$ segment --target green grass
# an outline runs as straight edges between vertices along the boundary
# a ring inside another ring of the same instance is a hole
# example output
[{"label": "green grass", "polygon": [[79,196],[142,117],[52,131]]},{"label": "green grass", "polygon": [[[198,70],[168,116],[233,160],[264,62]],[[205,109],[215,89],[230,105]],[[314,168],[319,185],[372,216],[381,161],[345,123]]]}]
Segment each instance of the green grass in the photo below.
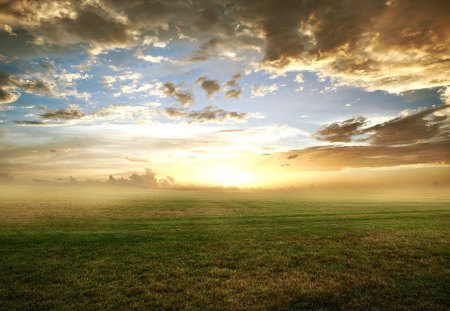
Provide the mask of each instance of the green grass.
[{"label": "green grass", "polygon": [[28,191],[26,199],[20,197],[24,193],[0,189],[0,310],[65,309],[69,310],[128,309],[240,310],[448,310],[450,306],[450,202],[437,200],[416,202],[338,198],[313,199],[293,194],[228,192],[174,191],[95,190],[91,191],[60,187],[46,190],[38,188]]}]

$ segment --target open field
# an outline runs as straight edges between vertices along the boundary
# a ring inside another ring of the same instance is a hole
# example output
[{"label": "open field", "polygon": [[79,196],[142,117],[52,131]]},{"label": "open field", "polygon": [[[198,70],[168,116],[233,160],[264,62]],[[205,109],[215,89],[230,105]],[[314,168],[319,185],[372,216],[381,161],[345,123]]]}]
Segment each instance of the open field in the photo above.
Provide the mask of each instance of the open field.
[{"label": "open field", "polygon": [[412,202],[391,199],[329,198],[315,199],[292,193],[258,193],[211,191],[148,191],[128,189],[108,190],[90,190],[65,187],[47,189],[35,187],[28,190],[28,197],[23,197],[23,191],[5,187],[0,190],[0,310],[59,309],[96,310],[154,309],[297,310],[337,309],[346,310],[449,310],[450,303],[450,204],[448,199],[425,199]]}]

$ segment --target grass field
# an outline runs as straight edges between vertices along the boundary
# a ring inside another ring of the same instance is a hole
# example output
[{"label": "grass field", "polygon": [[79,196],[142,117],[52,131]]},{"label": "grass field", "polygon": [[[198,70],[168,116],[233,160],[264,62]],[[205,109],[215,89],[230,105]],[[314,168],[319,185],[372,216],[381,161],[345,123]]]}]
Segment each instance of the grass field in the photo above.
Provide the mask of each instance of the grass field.
[{"label": "grass field", "polygon": [[293,193],[258,193],[211,191],[194,191],[90,190],[65,187],[47,189],[36,187],[29,189],[25,198],[22,191],[6,188],[0,189],[0,310],[64,309],[91,310],[103,309],[122,310],[156,310],[160,309],[207,310],[211,309],[234,310],[448,310],[450,306],[450,206],[449,200],[429,199],[411,202],[391,199],[327,198],[316,199]]}]

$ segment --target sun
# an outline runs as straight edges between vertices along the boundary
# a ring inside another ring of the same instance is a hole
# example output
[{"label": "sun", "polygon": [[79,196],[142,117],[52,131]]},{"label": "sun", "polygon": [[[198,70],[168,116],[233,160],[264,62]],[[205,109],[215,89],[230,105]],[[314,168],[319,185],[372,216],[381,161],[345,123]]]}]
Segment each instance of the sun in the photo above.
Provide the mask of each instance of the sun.
[{"label": "sun", "polygon": [[210,179],[212,183],[225,187],[246,187],[252,184],[254,180],[254,175],[250,172],[242,169],[238,167],[234,167],[230,165],[231,166],[224,166],[214,167],[211,171]]}]

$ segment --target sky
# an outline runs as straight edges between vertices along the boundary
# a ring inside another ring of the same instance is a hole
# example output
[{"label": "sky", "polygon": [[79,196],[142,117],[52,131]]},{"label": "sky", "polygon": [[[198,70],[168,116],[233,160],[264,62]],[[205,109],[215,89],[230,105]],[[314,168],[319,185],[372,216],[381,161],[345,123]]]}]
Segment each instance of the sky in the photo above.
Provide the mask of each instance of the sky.
[{"label": "sky", "polygon": [[145,184],[161,187],[180,185],[240,187],[281,187],[326,184],[341,185],[423,183],[429,185],[450,184],[450,6],[448,1],[390,0],[303,0],[234,0],[174,0],[170,1],[114,0],[57,1],[53,0],[1,0],[0,5],[0,180],[46,182],[94,180],[120,184]]}]

